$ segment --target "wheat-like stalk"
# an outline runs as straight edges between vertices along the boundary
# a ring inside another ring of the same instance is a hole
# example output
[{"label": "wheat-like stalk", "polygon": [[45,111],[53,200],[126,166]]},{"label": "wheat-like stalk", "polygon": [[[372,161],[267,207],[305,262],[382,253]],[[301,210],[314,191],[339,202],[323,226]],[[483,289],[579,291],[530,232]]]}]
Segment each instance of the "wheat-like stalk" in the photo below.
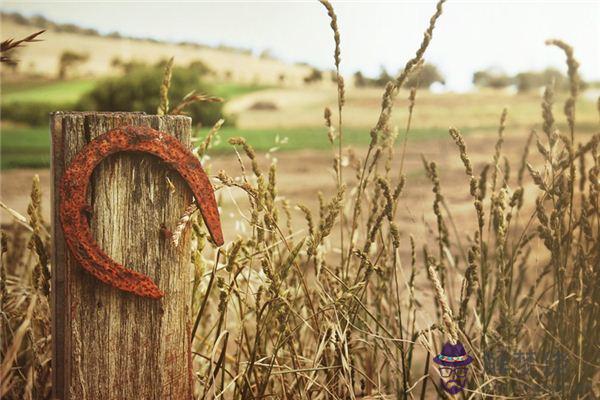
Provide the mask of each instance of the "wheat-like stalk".
[{"label": "wheat-like stalk", "polygon": [[17,65],[18,61],[11,57],[10,52],[15,49],[22,46],[27,43],[32,43],[42,41],[38,37],[47,30],[41,30],[19,40],[9,39],[5,40],[0,43],[0,62],[5,63],[9,65]]},{"label": "wheat-like stalk", "polygon": [[454,320],[452,311],[449,305],[446,294],[435,268],[435,261],[430,257],[427,261],[427,266],[428,276],[434,288],[435,297],[442,311],[442,319],[448,336],[448,340],[453,344],[455,344],[459,341],[458,332]]},{"label": "wheat-like stalk", "polygon": [[160,87],[160,101],[159,105],[157,109],[157,115],[165,115],[169,113],[169,103],[168,94],[170,86],[171,81],[172,71],[174,61],[174,57],[171,57],[167,63],[165,67],[163,76],[163,80]]},{"label": "wheat-like stalk", "polygon": [[[223,102],[223,99],[219,97],[211,96],[204,94],[197,94],[194,90],[186,95],[177,106],[170,111],[170,115],[181,115],[186,107],[192,104],[197,103],[214,103]],[[167,94],[168,92],[168,85],[167,87]],[[167,100],[167,106],[168,104],[168,98]]]}]

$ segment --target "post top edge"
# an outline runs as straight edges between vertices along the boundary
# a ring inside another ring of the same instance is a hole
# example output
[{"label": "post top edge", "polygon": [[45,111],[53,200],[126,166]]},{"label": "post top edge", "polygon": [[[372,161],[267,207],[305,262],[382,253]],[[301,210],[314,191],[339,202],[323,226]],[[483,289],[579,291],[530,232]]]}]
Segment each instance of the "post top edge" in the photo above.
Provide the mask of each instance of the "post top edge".
[{"label": "post top edge", "polygon": [[145,112],[111,111],[56,111],[48,113],[50,117],[67,117],[72,116],[76,117],[97,116],[139,116],[159,118],[176,119],[191,119],[191,117],[184,115],[160,115],[146,114]]}]

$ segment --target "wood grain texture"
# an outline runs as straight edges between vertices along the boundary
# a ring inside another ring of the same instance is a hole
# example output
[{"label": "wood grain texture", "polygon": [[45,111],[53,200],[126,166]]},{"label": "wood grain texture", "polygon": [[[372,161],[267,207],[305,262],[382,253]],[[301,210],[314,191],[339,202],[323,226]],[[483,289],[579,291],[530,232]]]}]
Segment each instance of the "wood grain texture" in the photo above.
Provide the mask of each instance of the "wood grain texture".
[{"label": "wood grain texture", "polygon": [[[62,399],[191,399],[190,316],[191,270],[189,263],[189,229],[184,232],[180,246],[176,249],[169,239],[161,235],[161,225],[172,229],[192,198],[189,189],[179,175],[162,164],[158,158],[140,153],[121,153],[110,156],[99,165],[92,175],[88,197],[92,212],[90,224],[93,237],[110,257],[128,267],[149,276],[166,292],[161,300],[142,298],[107,286],[90,275],[76,263],[67,250],[58,216],[58,185],[66,165],[83,146],[98,135],[123,125],[148,126],[170,134],[189,146],[191,119],[180,116],[149,116],[138,113],[70,113],[55,113],[51,116],[53,196],[53,243],[52,282],[53,317],[53,370],[54,398]],[[166,181],[167,175],[175,185],[175,191],[171,191]]]}]

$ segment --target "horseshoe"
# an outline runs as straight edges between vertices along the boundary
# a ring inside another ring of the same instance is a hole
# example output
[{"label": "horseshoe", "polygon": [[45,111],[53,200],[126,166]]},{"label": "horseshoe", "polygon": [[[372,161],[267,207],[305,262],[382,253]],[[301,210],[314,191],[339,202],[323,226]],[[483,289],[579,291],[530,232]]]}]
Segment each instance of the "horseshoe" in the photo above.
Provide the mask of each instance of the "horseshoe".
[{"label": "horseshoe", "polygon": [[60,218],[66,242],[75,260],[88,272],[101,281],[118,289],[144,297],[160,299],[164,294],[148,276],[127,268],[111,259],[97,244],[92,236],[86,214],[88,208],[86,200],[90,177],[95,167],[105,158],[114,153],[131,151],[148,153],[160,158],[168,165],[179,173],[192,191],[206,226],[215,244],[220,246],[224,243],[217,205],[211,184],[198,159],[176,139],[171,135],[146,127],[125,126],[110,131],[97,137],[78,152],[64,173],[60,185]]}]

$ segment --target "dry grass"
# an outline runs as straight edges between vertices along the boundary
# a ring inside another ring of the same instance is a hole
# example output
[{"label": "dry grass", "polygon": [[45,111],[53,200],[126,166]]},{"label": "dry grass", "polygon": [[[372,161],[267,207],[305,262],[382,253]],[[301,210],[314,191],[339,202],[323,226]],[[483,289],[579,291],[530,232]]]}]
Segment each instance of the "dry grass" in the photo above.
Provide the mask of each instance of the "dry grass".
[{"label": "dry grass", "polygon": [[[515,95],[501,91],[481,91],[473,93],[450,93],[436,94],[426,91],[418,93],[419,105],[413,111],[414,129],[447,129],[450,122],[460,123],[461,128],[483,130],[491,133],[497,125],[499,113],[505,105],[510,105],[510,117],[508,121],[508,128],[522,128],[526,130],[539,121],[539,93],[532,93]],[[236,115],[236,126],[243,129],[302,128],[321,126],[323,105],[329,106],[332,111],[332,119],[337,126],[337,95],[334,87],[317,87],[313,88],[275,88],[262,90],[237,97],[226,102],[225,112]],[[350,86],[345,93],[344,116],[344,125],[345,131],[353,129],[368,129],[373,123],[374,115],[379,112],[381,104],[381,88],[354,88]],[[587,97],[582,96],[577,100],[578,123],[581,134],[588,134],[597,127],[596,99],[591,100]],[[404,128],[409,112],[409,90],[401,89],[396,102],[396,108],[391,118],[393,124]],[[252,106],[257,103],[269,103],[275,105],[278,110],[255,110]],[[556,93],[556,101],[563,103],[569,94],[560,91]],[[568,125],[565,120],[559,120],[561,127]],[[350,84],[348,79],[346,86]]]},{"label": "dry grass", "polygon": [[[405,239],[412,226],[399,223],[404,192],[411,182],[395,166],[398,133],[390,118],[395,96],[404,76],[420,62],[442,9],[440,2],[420,48],[401,75],[386,87],[368,151],[362,156],[340,146],[329,113],[322,138],[331,137],[335,191],[330,197],[320,194],[318,211],[278,195],[276,162],[264,169],[251,145],[243,137],[229,140],[237,152],[239,172],[218,172],[218,192],[242,191],[248,203],[240,206],[238,220],[246,229],[220,250],[209,247],[198,215],[187,209],[181,223],[193,225],[194,303],[194,368],[198,398],[296,398],[327,399],[390,398],[415,399],[448,397],[439,387],[439,376],[429,362],[446,340],[462,342],[475,359],[470,368],[470,383],[463,398],[594,398],[598,396],[598,300],[600,253],[600,134],[580,140],[576,133],[577,66],[570,47],[555,41],[567,54],[572,89],[564,109],[569,132],[566,136],[555,126],[563,117],[554,114],[552,89],[546,90],[541,107],[543,136],[532,134],[524,140],[522,162],[513,167],[503,153],[506,122],[511,119],[510,110],[502,112],[495,149],[483,167],[477,169],[469,153],[467,140],[454,127],[448,131],[467,175],[462,189],[473,201],[472,222],[454,219],[437,163],[423,158],[424,168],[433,190],[432,205],[435,223],[422,243]],[[2,352],[3,394],[10,398],[43,398],[48,389],[48,237],[41,220],[39,191],[34,180],[28,218],[2,238]],[[211,138],[220,125],[196,149],[200,157],[210,152]],[[419,98],[412,91],[408,116],[419,107]],[[301,229],[292,220],[296,212],[305,221]],[[339,161],[342,155],[350,158],[347,166]],[[532,156],[534,139],[539,156]],[[410,135],[409,121],[402,134]],[[518,360],[529,357],[525,368]],[[535,193],[526,189],[533,181]],[[490,360],[500,363],[491,369]]]},{"label": "dry grass", "polygon": [[39,187],[39,179],[36,175],[33,180],[30,205],[28,209],[28,218],[18,218],[9,235],[2,231],[2,261],[0,289],[2,317],[0,328],[2,340],[2,362],[0,366],[0,396],[8,398],[39,399],[48,398],[50,392],[51,332],[50,308],[49,303],[50,283],[50,237],[43,220],[41,210],[41,193]]},{"label": "dry grass", "polygon": [[9,39],[5,40],[0,43],[0,62],[14,67],[18,65],[18,60],[13,59],[11,56],[12,52],[28,43],[32,43],[41,41],[41,39],[37,39],[38,36],[45,32],[45,30],[42,30],[29,35],[24,38],[19,40]]}]

